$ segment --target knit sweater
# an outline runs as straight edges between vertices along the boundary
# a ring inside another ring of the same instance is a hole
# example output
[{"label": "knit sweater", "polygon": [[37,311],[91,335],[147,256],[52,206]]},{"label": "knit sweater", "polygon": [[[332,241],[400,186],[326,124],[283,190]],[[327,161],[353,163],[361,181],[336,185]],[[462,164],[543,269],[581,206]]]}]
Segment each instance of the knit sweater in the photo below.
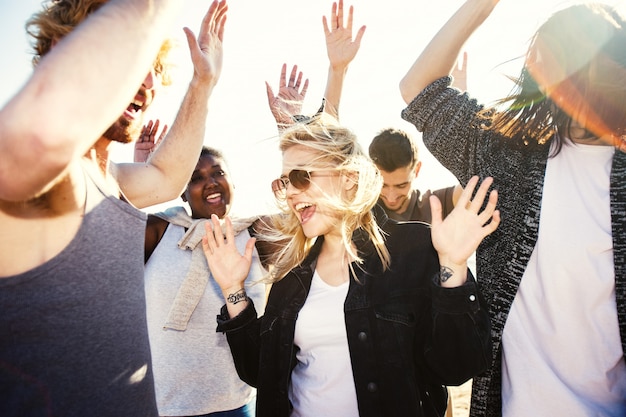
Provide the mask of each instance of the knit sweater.
[{"label": "knit sweater", "polygon": [[[423,133],[423,141],[431,153],[465,185],[473,175],[494,177],[493,187],[498,190],[498,205],[502,220],[499,228],[482,242],[477,251],[477,279],[489,307],[492,326],[493,359],[490,369],[481,376],[474,378],[471,409],[471,416],[501,416],[501,384],[502,332],[509,312],[537,239],[544,177],[550,144],[524,147],[485,128],[478,114],[484,108],[466,94],[450,87],[451,77],[443,77],[425,88],[402,112],[402,117]],[[612,164],[610,190],[616,301],[622,348],[626,353],[626,154],[616,150]]]}]

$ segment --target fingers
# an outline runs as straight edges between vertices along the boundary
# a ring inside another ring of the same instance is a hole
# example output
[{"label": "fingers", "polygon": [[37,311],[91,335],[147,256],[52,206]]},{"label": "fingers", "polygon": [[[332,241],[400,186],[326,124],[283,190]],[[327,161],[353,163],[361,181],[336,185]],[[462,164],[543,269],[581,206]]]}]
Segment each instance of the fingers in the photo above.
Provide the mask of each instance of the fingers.
[{"label": "fingers", "polygon": [[433,194],[429,198],[431,209],[431,224],[434,225],[440,224],[442,221],[442,207],[441,202],[437,196]]},{"label": "fingers", "polygon": [[472,195],[475,187],[478,181],[478,176],[473,176],[468,182],[462,192],[457,203],[458,206],[465,207],[469,204]]},{"label": "fingers", "polygon": [[352,6],[350,6],[349,11],[346,29],[351,32],[352,31],[353,21],[353,15],[354,7]]},{"label": "fingers", "polygon": [[[287,82],[286,75],[287,65],[283,64],[281,71],[281,75],[279,83],[279,89],[283,90],[286,89],[290,89],[295,90],[297,94],[305,95],[308,88],[309,80],[305,78],[304,86],[302,83],[303,77],[303,72],[298,70],[298,66],[294,65],[290,73],[289,79]],[[268,98],[270,100],[275,98],[272,91],[272,94],[271,99],[268,92]],[[266,88],[271,90],[268,84],[266,82]],[[302,90],[300,91],[301,86],[302,86]]]},{"label": "fingers", "polygon": [[211,4],[201,23],[201,33],[204,34],[210,32],[217,33],[219,38],[222,39],[224,26],[226,19],[226,13],[228,9],[228,6],[225,0],[220,1],[214,0]]},{"label": "fingers", "polygon": [[[214,240],[215,244],[215,248],[218,248],[224,244],[224,237],[221,226],[220,225],[219,219],[215,214],[211,214],[211,221],[213,229]],[[232,225],[231,227],[231,233],[232,231]]]},{"label": "fingers", "polygon": [[217,34],[219,39],[223,42],[224,36],[224,30],[227,19],[226,13],[228,10],[228,6],[225,0],[221,1],[216,20],[217,22]]},{"label": "fingers", "polygon": [[287,65],[285,62],[282,66],[281,70],[281,74],[279,82],[279,88],[282,88],[286,87],[286,71]]},{"label": "fingers", "polygon": [[269,83],[265,81],[266,87],[267,96],[268,100],[268,104],[270,105],[270,108],[272,108],[275,97],[272,89]]},{"label": "fingers", "polygon": [[151,143],[158,144],[163,138],[167,129],[167,125],[165,125],[161,134],[158,139],[155,139],[157,133],[159,129],[160,120],[156,118],[156,122],[151,120],[146,124],[142,127],[140,135],[136,143]]},{"label": "fingers", "polygon": [[339,6],[337,10],[336,26],[335,26],[337,29],[343,26],[343,0],[340,0],[339,2]]},{"label": "fingers", "polygon": [[158,130],[159,124],[160,124],[160,120],[158,119],[156,119],[152,127],[151,133],[150,131],[151,136],[154,136]]},{"label": "fingers", "polygon": [[[474,195],[473,199],[470,203],[470,210],[476,213],[478,213],[483,204],[486,195],[489,188],[493,182],[493,178],[488,177],[484,179],[479,188]],[[477,182],[479,177],[475,177]]]},{"label": "fingers", "polygon": [[294,65],[291,72],[289,82],[288,87],[293,88],[293,87],[297,88],[296,85],[300,85],[299,84],[299,80],[301,80],[302,75],[300,72],[300,76],[298,80],[296,77],[297,75],[297,65]]},{"label": "fingers", "polygon": [[485,208],[479,215],[479,221],[484,225],[491,220],[492,222],[495,217],[497,212],[498,222],[499,224],[499,211],[495,209],[497,205],[498,195],[497,190],[492,190],[489,197],[487,204]]},{"label": "fingers", "polygon": [[215,243],[215,239],[213,231],[213,227],[209,221],[204,223],[205,231],[205,236],[202,237],[203,250],[206,256],[208,257],[214,254],[215,248],[216,247]]},{"label": "fingers", "polygon": [[309,84],[309,80],[308,77],[305,81],[304,85],[301,91],[301,94],[303,97],[307,95],[306,94],[308,89]]},{"label": "fingers", "polygon": [[193,58],[193,56],[199,53],[199,46],[196,39],[195,35],[193,31],[187,27],[183,28],[190,52]]},{"label": "fingers", "polygon": [[244,255],[247,260],[251,260],[252,258],[253,253],[256,241],[256,238],[252,237],[247,241],[245,249]]},{"label": "fingers", "polygon": [[155,146],[158,146],[162,141],[165,137],[167,133],[168,129],[168,125],[166,123],[163,128],[161,133],[159,136],[159,137],[155,143]]},{"label": "fingers", "polygon": [[329,28],[328,23],[326,16],[323,16],[322,19],[323,22],[324,34],[327,39],[329,37],[331,33]]}]

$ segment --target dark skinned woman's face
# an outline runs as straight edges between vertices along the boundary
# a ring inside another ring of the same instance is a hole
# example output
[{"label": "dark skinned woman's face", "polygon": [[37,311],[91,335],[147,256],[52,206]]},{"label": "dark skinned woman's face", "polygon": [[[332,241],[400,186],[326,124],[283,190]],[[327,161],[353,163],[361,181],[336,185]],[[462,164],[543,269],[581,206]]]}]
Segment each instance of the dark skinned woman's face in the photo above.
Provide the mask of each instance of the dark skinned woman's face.
[{"label": "dark skinned woman's face", "polygon": [[219,158],[207,155],[200,158],[193,173],[186,189],[181,198],[188,203],[191,209],[193,218],[210,218],[211,214],[216,214],[219,218],[223,218],[230,210],[233,191],[233,185],[230,181],[224,162]]}]

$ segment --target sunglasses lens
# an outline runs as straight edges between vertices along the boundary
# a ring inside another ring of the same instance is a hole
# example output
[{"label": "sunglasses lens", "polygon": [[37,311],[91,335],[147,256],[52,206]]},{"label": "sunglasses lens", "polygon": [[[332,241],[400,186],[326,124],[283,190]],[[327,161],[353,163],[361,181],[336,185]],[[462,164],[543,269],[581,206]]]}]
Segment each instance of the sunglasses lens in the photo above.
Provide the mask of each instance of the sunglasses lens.
[{"label": "sunglasses lens", "polygon": [[284,198],[288,180],[285,178],[280,178],[273,180],[271,184],[272,190],[276,198]]},{"label": "sunglasses lens", "polygon": [[271,184],[272,190],[276,198],[281,199],[285,199],[286,195],[286,190],[289,183],[299,190],[306,190],[309,186],[311,177],[310,172],[303,170],[292,170],[288,175],[288,177],[283,177],[273,180]]},{"label": "sunglasses lens", "polygon": [[289,174],[289,180],[291,184],[295,187],[300,190],[304,190],[309,187],[311,178],[309,172],[304,170],[292,170]]}]

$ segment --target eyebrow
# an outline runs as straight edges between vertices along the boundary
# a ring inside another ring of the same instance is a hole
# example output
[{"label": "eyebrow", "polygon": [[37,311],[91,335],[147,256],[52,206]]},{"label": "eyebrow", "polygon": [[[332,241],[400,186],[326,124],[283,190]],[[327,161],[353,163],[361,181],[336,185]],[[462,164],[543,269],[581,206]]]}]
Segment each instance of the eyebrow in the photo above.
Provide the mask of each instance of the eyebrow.
[{"label": "eyebrow", "polygon": [[398,187],[407,185],[411,183],[410,181],[405,181],[405,182],[397,184],[388,184],[390,183],[383,182],[383,185],[389,186],[393,186]]}]

